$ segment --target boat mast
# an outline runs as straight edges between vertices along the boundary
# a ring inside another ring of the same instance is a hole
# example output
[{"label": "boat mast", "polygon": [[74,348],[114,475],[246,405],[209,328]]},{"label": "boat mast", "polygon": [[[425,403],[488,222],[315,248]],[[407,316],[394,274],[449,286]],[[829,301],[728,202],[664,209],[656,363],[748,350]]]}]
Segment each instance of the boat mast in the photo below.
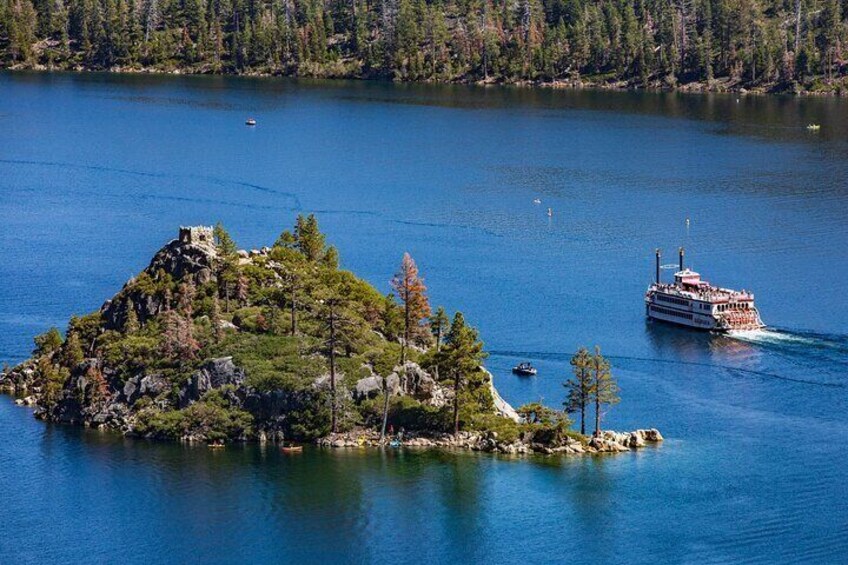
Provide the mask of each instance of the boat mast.
[{"label": "boat mast", "polygon": [[685,252],[683,247],[679,247],[679,271],[683,271],[684,269],[684,254]]},{"label": "boat mast", "polygon": [[660,266],[661,260],[661,250],[657,247],[655,252],[656,258],[656,284],[660,284],[660,276],[661,264]]}]

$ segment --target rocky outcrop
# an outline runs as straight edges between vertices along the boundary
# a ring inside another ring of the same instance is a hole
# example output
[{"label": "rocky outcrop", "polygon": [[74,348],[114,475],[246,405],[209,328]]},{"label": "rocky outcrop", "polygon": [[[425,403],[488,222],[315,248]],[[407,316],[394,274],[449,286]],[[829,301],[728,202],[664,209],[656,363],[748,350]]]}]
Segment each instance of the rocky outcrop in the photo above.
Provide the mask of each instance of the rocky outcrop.
[{"label": "rocky outcrop", "polygon": [[513,421],[519,423],[523,421],[522,417],[517,412],[512,406],[501,397],[494,385],[494,379],[492,374],[488,370],[483,369],[488,376],[488,382],[495,407],[496,412],[500,415]]},{"label": "rocky outcrop", "polygon": [[0,374],[0,392],[11,394],[17,396],[22,396],[32,391],[35,385],[36,367],[34,362],[31,360],[23,364]]},{"label": "rocky outcrop", "polygon": [[[355,397],[358,402],[376,397],[382,393],[384,385],[383,378],[378,375],[374,375],[360,379],[356,384],[354,390]],[[393,373],[386,378],[386,385],[390,396],[396,396],[401,394],[400,380],[396,374]]]},{"label": "rocky outcrop", "polygon": [[[449,403],[452,393],[433,378],[430,374],[417,364],[409,362],[397,368],[385,378],[390,396],[409,396],[427,405],[438,407],[443,407]],[[353,391],[354,400],[360,401],[378,396],[383,392],[383,377],[373,374],[357,381]],[[326,376],[319,379],[321,387],[326,384],[328,377]]]},{"label": "rocky outcrop", "polygon": [[197,371],[193,374],[180,390],[178,396],[178,407],[183,408],[199,400],[208,391],[230,385],[237,388],[244,384],[245,376],[244,370],[234,364],[231,356],[209,360]]},{"label": "rocky outcrop", "polygon": [[[177,281],[191,279],[197,285],[203,284],[215,278],[217,256],[214,246],[189,243],[178,239],[170,242],[157,252],[148,266],[143,273],[155,281],[162,271]],[[164,298],[161,294],[148,292],[134,283],[138,280],[134,278],[125,284],[123,289],[114,297],[103,304],[100,311],[109,329],[118,329],[123,328],[128,316],[129,306],[132,305],[138,319],[143,323],[165,309]]]},{"label": "rocky outcrop", "polygon": [[157,374],[148,375],[140,374],[127,380],[122,389],[121,400],[127,404],[132,405],[140,398],[146,396],[154,399],[160,395],[170,390],[171,384],[169,380],[162,376]]},{"label": "rocky outcrop", "polygon": [[[373,430],[356,430],[349,432],[329,435],[316,441],[319,446],[340,448],[363,447],[386,447],[463,449],[475,451],[509,454],[525,454],[534,453],[546,455],[561,454],[587,454],[627,452],[645,446],[646,442],[653,443],[664,441],[658,430],[652,429],[621,433],[610,431],[603,432],[600,437],[588,439],[586,443],[572,437],[564,437],[555,445],[533,441],[532,434],[512,441],[506,441],[500,438],[496,432],[483,432],[465,431],[455,435],[446,433],[434,434],[406,433],[402,438],[394,437],[381,439],[379,433]],[[640,438],[641,442],[631,442],[632,438]]]},{"label": "rocky outcrop", "polygon": [[601,451],[619,451],[634,448],[644,447],[649,443],[655,443],[662,442],[664,439],[661,434],[657,429],[640,429],[630,432],[621,433],[613,431],[603,431],[599,437],[593,437],[590,441],[590,445]]},{"label": "rocky outcrop", "polygon": [[430,406],[441,407],[447,405],[453,394],[416,363],[408,362],[402,366],[396,367],[394,372],[389,375],[388,379],[397,378],[402,393]]},{"label": "rocky outcrop", "polygon": [[188,243],[177,240],[173,240],[156,253],[146,271],[149,274],[154,275],[160,270],[171,275],[176,280],[184,280],[190,277],[198,286],[215,278],[215,264],[217,255],[213,246]]}]

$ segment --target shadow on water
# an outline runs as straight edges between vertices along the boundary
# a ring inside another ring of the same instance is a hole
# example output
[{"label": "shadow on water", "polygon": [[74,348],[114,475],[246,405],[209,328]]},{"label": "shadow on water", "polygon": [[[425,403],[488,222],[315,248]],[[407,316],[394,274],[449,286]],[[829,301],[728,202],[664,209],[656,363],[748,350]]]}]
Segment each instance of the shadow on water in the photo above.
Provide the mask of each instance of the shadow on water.
[{"label": "shadow on water", "polygon": [[[844,140],[848,137],[848,114],[845,101],[837,97],[743,96],[736,94],[617,91],[582,89],[529,88],[525,87],[397,83],[378,81],[309,79],[271,77],[189,76],[95,73],[4,71],[19,83],[42,87],[71,83],[91,86],[93,96],[147,105],[191,106],[203,109],[231,111],[269,110],[290,105],[292,100],[280,95],[301,93],[351,102],[393,104],[479,110],[511,110],[525,113],[551,110],[574,109],[594,112],[638,114],[655,117],[684,119],[716,124],[720,133],[753,136],[763,140],[810,142]],[[177,85],[190,96],[178,97],[156,95],[156,87]],[[822,130],[812,135],[805,127],[810,123],[822,124]],[[239,92],[250,92],[253,101],[248,106]],[[127,89],[145,93],[128,96],[118,94]]]}]

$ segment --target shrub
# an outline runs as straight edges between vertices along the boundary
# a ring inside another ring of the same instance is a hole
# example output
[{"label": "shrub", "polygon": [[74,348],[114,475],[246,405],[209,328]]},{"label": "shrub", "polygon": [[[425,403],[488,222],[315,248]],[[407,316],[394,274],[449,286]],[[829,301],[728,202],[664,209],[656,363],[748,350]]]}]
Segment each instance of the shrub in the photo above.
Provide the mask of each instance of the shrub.
[{"label": "shrub", "polygon": [[215,353],[225,355],[232,355],[236,364],[245,370],[247,384],[261,392],[268,392],[274,390],[284,390],[293,391],[305,389],[325,370],[325,362],[317,357],[302,357],[303,341],[299,338],[288,336],[260,335],[241,333],[228,335],[220,345],[214,349]]},{"label": "shrub", "polygon": [[63,344],[63,339],[58,329],[52,326],[48,331],[35,337],[34,339],[35,347],[33,353],[36,357],[46,355],[50,355],[57,351]]},{"label": "shrub", "polygon": [[238,309],[233,315],[233,323],[243,331],[254,333],[258,332],[258,325],[257,323],[259,316],[262,312],[262,308],[253,306]]},{"label": "shrub", "polygon": [[422,430],[442,432],[448,432],[452,427],[452,413],[449,407],[439,408],[423,404],[409,397],[401,397],[391,401],[389,409],[388,420],[396,429],[402,427],[408,430]]},{"label": "shrub", "polygon": [[140,412],[137,418],[136,431],[143,435],[161,439],[179,439],[188,435],[201,436],[209,440],[238,439],[252,434],[253,416],[247,412],[233,408],[226,408],[214,402],[200,401],[183,410],[159,411],[155,409],[147,409]]},{"label": "shrub", "polygon": [[471,424],[471,428],[478,431],[491,432],[497,433],[499,440],[510,443],[516,441],[520,436],[523,430],[523,426],[508,418],[495,414],[478,414],[473,417]]}]

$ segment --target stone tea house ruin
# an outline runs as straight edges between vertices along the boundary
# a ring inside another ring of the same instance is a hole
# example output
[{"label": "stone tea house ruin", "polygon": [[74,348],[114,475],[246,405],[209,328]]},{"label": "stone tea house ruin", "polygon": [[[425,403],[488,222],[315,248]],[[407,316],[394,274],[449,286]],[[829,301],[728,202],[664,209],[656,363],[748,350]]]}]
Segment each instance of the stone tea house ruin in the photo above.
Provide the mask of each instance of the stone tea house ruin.
[{"label": "stone tea house ruin", "polygon": [[215,250],[214,228],[210,226],[181,226],[179,229],[179,241],[183,243],[207,248],[211,250]]}]

